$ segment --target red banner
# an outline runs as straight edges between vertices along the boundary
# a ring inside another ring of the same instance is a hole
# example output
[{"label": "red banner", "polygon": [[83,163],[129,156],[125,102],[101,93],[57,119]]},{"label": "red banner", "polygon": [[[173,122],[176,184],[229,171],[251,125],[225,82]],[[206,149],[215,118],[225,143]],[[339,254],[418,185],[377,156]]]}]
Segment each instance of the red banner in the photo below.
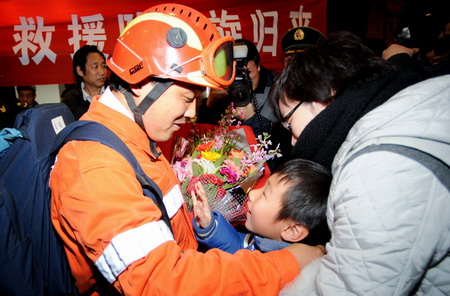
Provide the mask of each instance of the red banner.
[{"label": "red banner", "polygon": [[[107,1],[77,0],[40,0],[34,1],[24,0],[0,1],[0,10],[2,14],[0,18],[0,86],[56,84],[73,83],[71,55],[80,47],[86,44],[96,45],[107,55],[112,54],[116,39],[129,21],[148,8],[162,2],[137,0],[111,0]],[[176,1],[198,10],[207,16],[216,26],[223,36],[232,36],[236,39],[245,38],[254,42],[260,52],[262,65],[279,72],[283,66],[283,54],[280,47],[280,40],[284,33],[295,26],[309,26],[326,33],[326,0],[285,0],[275,1],[271,0],[251,1],[227,0],[215,1],[192,0],[188,1]]]}]

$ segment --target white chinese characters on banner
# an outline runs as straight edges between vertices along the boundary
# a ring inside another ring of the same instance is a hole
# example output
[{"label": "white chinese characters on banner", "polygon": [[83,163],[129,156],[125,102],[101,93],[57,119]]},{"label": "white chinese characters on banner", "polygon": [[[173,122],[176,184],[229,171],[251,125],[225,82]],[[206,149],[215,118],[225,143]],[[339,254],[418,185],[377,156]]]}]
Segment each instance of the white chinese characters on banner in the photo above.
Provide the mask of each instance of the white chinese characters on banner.
[{"label": "white chinese characters on banner", "polygon": [[[260,53],[271,53],[272,57],[277,55],[278,25],[278,12],[276,11],[263,12],[260,10],[255,10],[255,14],[250,14],[253,24],[253,42],[255,42],[257,48]],[[210,21],[215,24],[221,36],[231,36],[235,39],[242,39],[241,26],[238,15],[234,15],[228,14],[227,10],[221,10],[220,18],[217,14],[215,10],[210,10]],[[312,18],[312,13],[303,11],[303,6],[301,5],[298,11],[290,11],[289,18],[290,16],[293,27],[302,26],[308,26],[311,18]],[[264,38],[269,34],[273,38]],[[271,43],[267,45],[266,39],[268,39]]]},{"label": "white chinese characters on banner", "polygon": [[[52,33],[55,32],[55,26],[45,26],[43,17],[37,16],[36,21],[31,17],[19,16],[20,25],[15,25],[13,38],[16,43],[12,48],[23,66],[29,65],[30,61],[30,53],[35,54],[31,58],[37,66],[46,56],[51,62],[56,63],[57,54],[51,49],[52,37]],[[72,48],[71,58],[74,54],[83,44],[96,45],[100,51],[104,51],[105,42],[107,41],[108,35],[104,27],[104,16],[99,13],[94,15],[82,16],[79,17],[76,13],[71,15],[71,24],[67,24],[67,30],[71,32],[72,36],[67,41]],[[268,53],[276,57],[278,48],[277,43],[279,35],[278,26],[279,15],[278,11],[264,11],[256,9],[255,12],[250,14],[253,26],[252,30],[253,36],[252,40],[260,53]],[[214,10],[209,11],[210,16],[209,18],[219,31],[222,36],[231,36],[235,39],[243,38],[242,31],[242,26],[240,16],[236,14],[231,14],[226,10],[221,10],[220,14]],[[302,26],[308,26],[313,16],[311,12],[304,11],[304,6],[300,5],[298,11],[290,11],[289,16],[293,27]],[[138,12],[135,14],[117,14],[117,25],[120,33],[132,20],[143,12]]]},{"label": "white chinese characters on banner", "polygon": [[310,12],[304,12],[303,10],[303,6],[301,5],[299,9],[299,11],[291,11],[290,14],[291,21],[294,28],[297,27],[305,26],[305,27],[309,26],[310,21],[312,17],[312,13]]},{"label": "white chinese characters on banner", "polygon": [[39,64],[45,56],[51,61],[55,63],[57,55],[49,48],[52,40],[52,34],[55,30],[55,26],[44,26],[44,18],[37,16],[37,27],[35,24],[35,20],[31,17],[27,18],[23,17],[19,17],[21,24],[14,26],[14,31],[19,31],[22,33],[15,33],[13,36],[15,42],[19,42],[13,47],[14,54],[20,53],[19,59],[22,65],[27,65],[30,63],[29,54],[29,50],[33,53],[37,52],[32,58],[35,63]]},{"label": "white chinese characters on banner", "polygon": [[[265,52],[272,53],[272,56],[276,56],[277,50],[278,28],[278,12],[274,11],[270,12],[261,12],[261,10],[256,10],[256,15],[251,13],[251,16],[254,26],[253,34],[255,42],[259,52]],[[267,35],[273,35],[272,44],[268,45],[264,45],[265,37]],[[271,26],[266,27],[266,19],[268,19]]]},{"label": "white chinese characters on banner", "polygon": [[73,52],[71,56],[80,48],[80,44],[81,40],[86,42],[87,45],[96,45],[100,51],[103,51],[105,41],[107,40],[105,29],[103,27],[103,23],[104,19],[101,14],[97,14],[89,16],[81,16],[82,25],[78,23],[78,17],[76,14],[72,14],[72,24],[68,25],[68,30],[72,31],[73,35],[68,41],[69,45],[73,46]]},{"label": "white chinese characters on banner", "polygon": [[135,17],[139,16],[142,12],[139,12],[135,14],[137,15],[131,14],[119,14],[118,17],[119,32],[122,32],[125,28]]},{"label": "white chinese characters on banner", "polygon": [[242,34],[240,33],[241,29],[241,24],[239,21],[239,15],[228,15],[228,13],[225,9],[221,11],[221,16],[217,18],[215,11],[211,9],[210,14],[212,16],[208,19],[215,25],[219,32],[222,37],[227,36],[231,36],[235,39],[242,39]]}]

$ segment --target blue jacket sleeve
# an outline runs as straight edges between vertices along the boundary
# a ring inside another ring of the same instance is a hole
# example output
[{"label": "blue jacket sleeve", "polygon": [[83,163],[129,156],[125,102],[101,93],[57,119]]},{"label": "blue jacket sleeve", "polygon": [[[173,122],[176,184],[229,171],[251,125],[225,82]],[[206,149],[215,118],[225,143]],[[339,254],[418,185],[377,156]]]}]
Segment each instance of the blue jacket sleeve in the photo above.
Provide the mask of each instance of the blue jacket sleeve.
[{"label": "blue jacket sleeve", "polygon": [[194,220],[193,222],[195,234],[198,241],[199,242],[209,248],[217,248],[230,253],[234,253],[239,250],[245,248],[244,243],[247,234],[238,232],[220,213],[213,211],[212,214],[212,221],[210,225],[206,228],[200,228],[198,224]]}]

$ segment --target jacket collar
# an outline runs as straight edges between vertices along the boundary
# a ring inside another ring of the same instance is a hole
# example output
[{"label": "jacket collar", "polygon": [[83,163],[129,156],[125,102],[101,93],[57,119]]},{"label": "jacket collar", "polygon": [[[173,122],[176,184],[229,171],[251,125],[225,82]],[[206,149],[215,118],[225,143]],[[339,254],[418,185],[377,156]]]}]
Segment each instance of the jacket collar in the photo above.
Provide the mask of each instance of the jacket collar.
[{"label": "jacket collar", "polygon": [[290,245],[290,243],[282,241],[276,241],[271,239],[265,238],[260,237],[255,235],[254,238],[256,248],[262,252],[266,252],[278,250],[282,249]]},{"label": "jacket collar", "polygon": [[108,88],[102,96],[97,96],[93,98],[91,105],[87,113],[86,113],[79,119],[84,120],[90,120],[100,122],[117,134],[125,143],[132,143],[132,145],[137,146],[141,149],[153,159],[158,157],[152,153],[150,149],[150,140],[147,134],[139,126],[134,120],[127,109],[123,106]]}]

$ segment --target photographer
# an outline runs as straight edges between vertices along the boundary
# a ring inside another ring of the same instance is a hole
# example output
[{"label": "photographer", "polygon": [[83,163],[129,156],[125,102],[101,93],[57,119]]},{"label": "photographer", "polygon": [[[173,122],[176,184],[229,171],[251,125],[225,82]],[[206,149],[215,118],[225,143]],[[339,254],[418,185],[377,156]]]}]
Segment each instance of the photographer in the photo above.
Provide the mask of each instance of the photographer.
[{"label": "photographer", "polygon": [[[420,3],[420,5],[415,1],[406,3],[402,12],[398,17],[397,25],[392,33],[394,36],[385,42],[389,45],[382,53],[382,59],[388,59],[395,64],[403,71],[419,71],[427,78],[450,74],[450,61],[449,57],[450,49],[450,17],[448,13],[449,5],[450,4],[438,1],[432,1],[429,3]],[[402,56],[397,53],[404,53]]]},{"label": "photographer", "polygon": [[[205,99],[200,107],[197,122],[217,124],[227,106],[234,102],[236,111],[235,116],[240,119],[243,125],[251,126],[256,136],[266,132],[270,132],[271,126],[275,119],[273,112],[269,105],[267,99],[271,85],[273,84],[278,74],[264,67],[260,63],[260,55],[256,47],[251,41],[244,39],[237,39],[235,43],[236,79],[227,91],[219,90],[211,90],[207,99]],[[245,55],[245,46],[247,52]],[[240,56],[244,51],[244,55]]]}]

